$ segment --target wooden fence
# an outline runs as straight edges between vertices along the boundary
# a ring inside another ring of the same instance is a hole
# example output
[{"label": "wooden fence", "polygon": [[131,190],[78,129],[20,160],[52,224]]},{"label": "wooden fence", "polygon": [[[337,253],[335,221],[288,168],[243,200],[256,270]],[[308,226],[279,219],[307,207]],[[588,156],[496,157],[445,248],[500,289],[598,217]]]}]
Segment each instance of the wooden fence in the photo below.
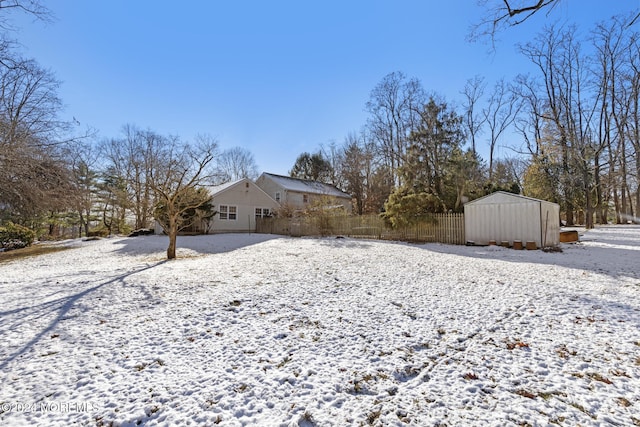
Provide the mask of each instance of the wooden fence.
[{"label": "wooden fence", "polygon": [[393,240],[416,242],[435,242],[451,244],[465,244],[464,217],[463,213],[452,213],[448,214],[434,214],[434,222],[424,222],[401,228],[396,229],[388,227],[380,216],[376,215],[352,216],[330,216],[286,218],[271,218],[257,219],[256,226],[256,232],[263,233],[285,235],[298,237],[303,236],[326,236],[339,235],[358,238]]}]

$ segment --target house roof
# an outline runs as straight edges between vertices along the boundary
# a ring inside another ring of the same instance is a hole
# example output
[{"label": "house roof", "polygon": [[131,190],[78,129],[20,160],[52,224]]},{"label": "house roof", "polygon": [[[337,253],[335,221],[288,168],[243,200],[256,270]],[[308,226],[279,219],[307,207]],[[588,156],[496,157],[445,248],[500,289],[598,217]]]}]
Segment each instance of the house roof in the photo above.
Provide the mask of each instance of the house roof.
[{"label": "house roof", "polygon": [[259,187],[252,181],[247,178],[244,178],[237,180],[218,185],[213,185],[205,186],[208,190],[211,196],[214,197],[240,184],[244,182],[248,183],[254,190],[262,194],[266,197],[271,200],[276,204],[280,204],[276,201]]},{"label": "house roof", "polygon": [[217,185],[213,185],[205,186],[209,191],[211,195],[212,196],[216,196],[215,195],[224,191],[232,187],[241,182],[246,180],[246,178],[242,178],[242,179],[225,183],[223,184]]},{"label": "house roof", "polygon": [[331,185],[315,181],[301,179],[267,173],[265,171],[262,175],[270,179],[286,190],[304,193],[327,195],[334,197],[351,199],[350,195]]}]

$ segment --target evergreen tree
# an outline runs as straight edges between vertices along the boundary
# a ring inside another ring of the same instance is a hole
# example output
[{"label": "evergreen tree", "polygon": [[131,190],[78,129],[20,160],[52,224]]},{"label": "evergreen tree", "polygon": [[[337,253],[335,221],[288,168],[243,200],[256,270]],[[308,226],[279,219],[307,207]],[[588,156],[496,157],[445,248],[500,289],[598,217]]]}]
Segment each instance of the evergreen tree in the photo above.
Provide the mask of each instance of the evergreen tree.
[{"label": "evergreen tree", "polygon": [[305,152],[298,156],[293,167],[289,173],[291,177],[308,180],[311,180],[331,184],[332,170],[332,166],[324,157],[321,152],[312,154]]},{"label": "evergreen tree", "polygon": [[460,174],[450,172],[451,165],[464,166],[464,163],[452,161],[454,157],[460,153],[460,147],[464,139],[461,117],[444,102],[437,101],[432,97],[420,112],[420,123],[416,132],[411,135],[412,143],[407,153],[406,158],[399,171],[402,184],[394,190],[385,204],[384,218],[396,227],[427,219],[431,214],[454,209],[459,191],[446,185],[448,175],[453,176]]}]

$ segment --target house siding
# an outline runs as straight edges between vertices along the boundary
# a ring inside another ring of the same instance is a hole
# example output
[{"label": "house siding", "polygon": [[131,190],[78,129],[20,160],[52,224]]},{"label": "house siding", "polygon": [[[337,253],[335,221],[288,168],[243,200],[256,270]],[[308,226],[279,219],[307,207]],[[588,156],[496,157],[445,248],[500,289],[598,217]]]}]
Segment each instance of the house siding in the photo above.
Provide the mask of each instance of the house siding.
[{"label": "house siding", "polygon": [[256,181],[256,185],[266,193],[267,195],[275,200],[276,198],[276,192],[281,192],[281,198],[280,202],[282,205],[285,201],[285,193],[284,189],[271,180],[267,178],[262,174]]},{"label": "house siding", "polygon": [[218,212],[214,217],[210,233],[249,232],[255,232],[256,228],[255,213],[255,208],[267,208],[271,211],[275,211],[279,208],[279,204],[252,182],[248,179],[239,181],[237,184],[213,196],[213,204],[216,211],[219,211],[221,205],[232,206],[236,206],[237,210],[235,220],[221,220]]}]

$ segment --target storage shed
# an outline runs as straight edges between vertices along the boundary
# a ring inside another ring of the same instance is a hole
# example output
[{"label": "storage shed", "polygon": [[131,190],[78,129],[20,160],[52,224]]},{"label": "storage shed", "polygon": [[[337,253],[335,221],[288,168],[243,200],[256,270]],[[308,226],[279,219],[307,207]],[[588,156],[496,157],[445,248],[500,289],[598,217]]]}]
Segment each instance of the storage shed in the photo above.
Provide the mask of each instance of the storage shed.
[{"label": "storage shed", "polygon": [[467,242],[479,245],[485,245],[492,241],[499,243],[506,242],[512,247],[514,241],[529,242],[535,242],[537,247],[546,247],[558,244],[560,231],[559,206],[558,204],[506,192],[499,191],[486,196],[464,204],[465,222],[465,238]]}]

